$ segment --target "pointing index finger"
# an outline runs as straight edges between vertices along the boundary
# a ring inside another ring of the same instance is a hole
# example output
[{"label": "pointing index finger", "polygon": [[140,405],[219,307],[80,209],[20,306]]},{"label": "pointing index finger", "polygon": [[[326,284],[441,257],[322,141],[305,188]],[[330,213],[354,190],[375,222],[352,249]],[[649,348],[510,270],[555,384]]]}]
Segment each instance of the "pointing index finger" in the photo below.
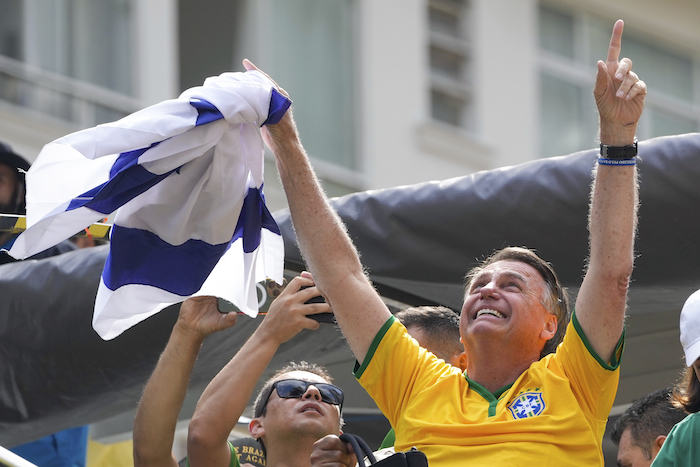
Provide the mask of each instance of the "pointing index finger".
[{"label": "pointing index finger", "polygon": [[607,57],[607,63],[609,66],[613,63],[616,67],[620,54],[621,48],[621,39],[624,26],[624,22],[621,20],[617,20],[614,26],[609,46],[608,56]]}]

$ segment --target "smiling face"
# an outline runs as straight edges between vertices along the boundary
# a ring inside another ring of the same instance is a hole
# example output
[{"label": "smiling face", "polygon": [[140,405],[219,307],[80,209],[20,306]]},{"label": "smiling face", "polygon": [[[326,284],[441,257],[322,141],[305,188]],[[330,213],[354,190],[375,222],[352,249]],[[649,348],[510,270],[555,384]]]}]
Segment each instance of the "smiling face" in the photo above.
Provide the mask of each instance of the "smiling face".
[{"label": "smiling face", "polygon": [[[340,407],[322,401],[321,396],[316,386],[310,384],[301,398],[280,398],[276,390],[272,391],[268,400],[265,415],[254,419],[249,427],[252,436],[256,438],[264,437],[266,446],[270,447],[276,437],[293,435],[312,438],[314,441],[328,434],[340,434]],[[328,383],[328,381],[316,374],[304,371],[291,371],[278,376],[274,381],[290,379],[295,379],[309,382]]]},{"label": "smiling face", "polygon": [[460,320],[460,331],[468,355],[483,342],[496,342],[505,355],[509,348],[519,352],[537,352],[538,356],[547,340],[551,339],[556,331],[556,317],[549,312],[543,304],[547,291],[545,281],[535,268],[525,263],[512,260],[501,260],[490,264],[477,273],[470,282],[465,298]]}]

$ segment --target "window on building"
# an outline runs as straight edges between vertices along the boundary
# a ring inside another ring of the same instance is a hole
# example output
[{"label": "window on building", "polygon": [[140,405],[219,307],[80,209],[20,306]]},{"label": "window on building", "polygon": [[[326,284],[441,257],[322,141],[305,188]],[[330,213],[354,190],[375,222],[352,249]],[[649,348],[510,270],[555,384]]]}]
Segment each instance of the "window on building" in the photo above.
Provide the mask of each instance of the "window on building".
[{"label": "window on building", "polygon": [[430,76],[430,91],[431,113],[433,119],[459,128],[472,129],[474,125],[472,112],[471,91],[470,55],[471,51],[468,33],[468,22],[469,12],[467,0],[430,0],[428,4]]},{"label": "window on building", "polygon": [[88,0],[0,0],[0,11],[4,12],[0,20],[0,99],[33,109],[48,115],[87,126],[121,117],[134,109],[130,97],[134,94],[132,47],[133,0],[101,0],[96,2]]},{"label": "window on building", "polygon": [[21,0],[0,0],[0,9],[3,13],[0,17],[0,55],[10,57],[18,60],[21,59],[21,41],[22,37],[21,20]]},{"label": "window on building", "polygon": [[[613,23],[585,13],[561,11],[541,5],[539,18],[541,115],[540,148],[543,156],[557,156],[595,147],[598,123],[595,105],[591,94],[596,72],[596,61],[606,57]],[[647,84],[649,89],[644,112],[638,128],[638,139],[697,131],[700,123],[700,107],[693,91],[699,79],[694,72],[695,64],[691,56],[676,52],[672,46],[665,47],[657,41],[637,35],[627,27],[623,38],[622,55],[633,59],[635,70]]]},{"label": "window on building", "polygon": [[[184,90],[196,86],[201,86],[207,77],[216,76],[224,72],[233,70],[237,71],[242,69],[240,59],[233,63],[234,57],[234,48],[237,39],[236,34],[241,28],[245,2],[241,0],[207,0],[207,5],[204,9],[200,0],[178,0],[179,59],[180,89]],[[201,34],[204,30],[212,32],[208,34]]]},{"label": "window on building", "polygon": [[270,0],[269,7],[274,13],[269,19],[267,33],[273,46],[268,49],[271,75],[287,90],[295,101],[294,115],[306,148],[311,157],[323,160],[352,171],[360,168],[355,155],[354,108],[353,23],[353,0]]}]

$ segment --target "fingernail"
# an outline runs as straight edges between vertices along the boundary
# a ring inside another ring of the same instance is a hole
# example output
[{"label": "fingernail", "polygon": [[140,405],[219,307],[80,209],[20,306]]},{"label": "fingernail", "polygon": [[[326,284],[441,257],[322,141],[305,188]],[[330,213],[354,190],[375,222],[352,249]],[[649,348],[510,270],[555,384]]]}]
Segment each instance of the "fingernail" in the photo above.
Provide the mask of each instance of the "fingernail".
[{"label": "fingernail", "polygon": [[624,95],[623,91],[618,91],[616,94],[617,97],[622,98]]},{"label": "fingernail", "polygon": [[615,75],[615,78],[618,80],[622,80],[623,78],[623,77],[622,73],[619,73]]}]

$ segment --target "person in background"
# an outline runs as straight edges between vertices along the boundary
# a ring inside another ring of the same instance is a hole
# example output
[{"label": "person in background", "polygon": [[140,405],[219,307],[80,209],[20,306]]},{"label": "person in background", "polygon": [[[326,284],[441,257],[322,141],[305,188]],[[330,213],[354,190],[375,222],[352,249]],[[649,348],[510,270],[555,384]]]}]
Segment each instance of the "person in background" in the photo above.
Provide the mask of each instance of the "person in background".
[{"label": "person in background", "polygon": [[679,407],[691,414],[674,426],[671,430],[653,462],[651,467],[697,467],[700,463],[700,398],[700,289],[687,299],[681,311],[680,322],[680,340],[684,351],[687,368],[682,379],[674,388],[673,401]]},{"label": "person in background", "polygon": [[[31,462],[44,467],[84,467],[86,462],[88,435],[88,426],[81,426],[66,429],[31,442],[13,447],[11,451]],[[26,213],[25,202],[26,189],[25,184],[25,173],[30,167],[30,163],[20,155],[14,152],[10,145],[0,141],[0,214],[24,215]],[[2,250],[10,248],[18,234],[0,231],[0,265],[17,261]],[[71,251],[77,248],[70,242],[65,241],[29,259],[36,259],[45,258]]]},{"label": "person in background", "polygon": [[[0,141],[0,214],[26,215],[26,194],[25,173],[30,167],[30,163],[20,155],[14,152],[10,145]],[[0,231],[0,265],[17,261],[2,250],[8,250],[13,244],[18,234],[9,232]],[[77,249],[76,245],[69,241],[64,241],[30,258],[31,259],[39,259],[54,256]]]},{"label": "person in background", "polygon": [[[265,458],[253,450],[238,454],[228,440],[228,436],[245,408],[257,380],[274,353],[271,348],[291,338],[303,329],[318,329],[319,323],[305,315],[330,311],[326,303],[304,303],[319,294],[311,279],[302,276],[292,279],[271,304],[267,314],[246,344],[208,386],[201,398],[191,423],[188,456],[182,465],[225,465],[229,466],[265,465]],[[201,345],[207,335],[232,327],[236,321],[236,313],[220,314],[215,297],[194,297],[183,302],[179,317],[166,347],[144,390],[135,418],[133,446],[135,467],[176,467],[178,463],[172,453],[175,429],[192,370]],[[310,451],[314,440],[330,432],[340,432],[340,408],[343,398],[342,391],[331,384],[331,377],[319,366],[301,362],[287,365],[264,385],[255,403],[255,417],[250,424],[250,433],[265,444],[269,455],[279,456],[279,432],[267,433],[268,422],[274,428],[281,414],[283,421],[296,413],[288,409],[299,405],[305,408],[289,429],[301,433],[313,433],[306,449]],[[208,421],[209,410],[214,410],[214,420]],[[322,435],[312,431],[321,427]],[[249,460],[249,454],[260,458]],[[303,442],[297,448],[304,450]],[[198,436],[206,436],[202,442]],[[268,460],[267,465],[275,465]]]},{"label": "person in background", "polygon": [[649,467],[657,455],[673,426],[685,418],[687,414],[684,409],[673,404],[671,399],[672,389],[671,387],[651,392],[633,403],[617,420],[611,433],[611,440],[618,446],[617,463],[619,467]]},{"label": "person in background", "polygon": [[467,368],[467,356],[460,338],[459,325],[459,315],[449,308],[438,306],[422,306],[418,307],[410,307],[396,313],[395,317],[406,327],[407,333],[417,341],[420,346],[435,354],[439,358],[463,371]]}]

